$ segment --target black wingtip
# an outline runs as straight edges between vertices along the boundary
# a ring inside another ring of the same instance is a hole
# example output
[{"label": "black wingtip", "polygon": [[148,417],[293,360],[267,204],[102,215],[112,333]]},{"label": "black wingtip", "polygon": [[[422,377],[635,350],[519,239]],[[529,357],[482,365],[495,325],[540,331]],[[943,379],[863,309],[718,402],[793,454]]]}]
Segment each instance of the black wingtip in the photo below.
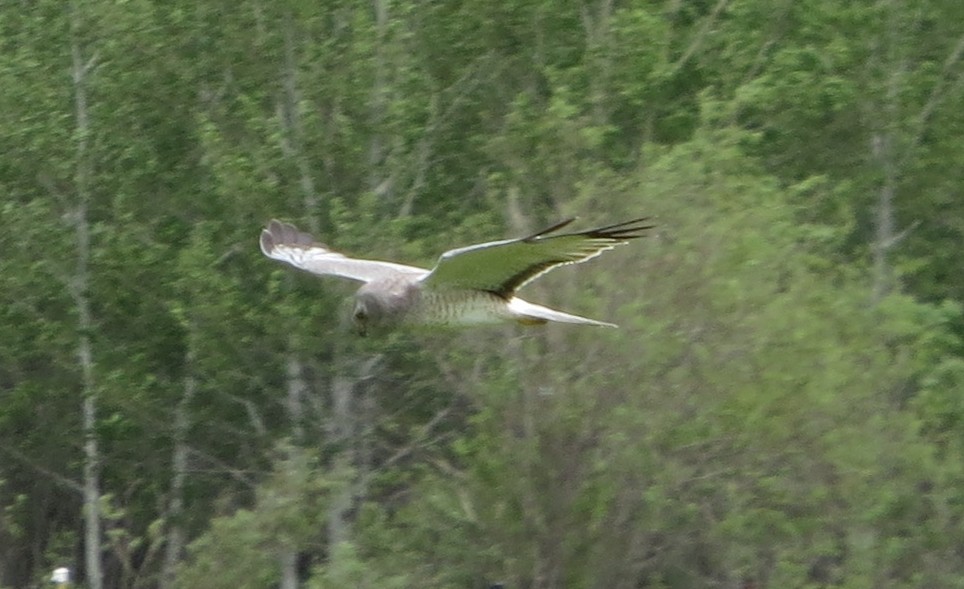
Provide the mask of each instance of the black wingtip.
[{"label": "black wingtip", "polygon": [[283,234],[283,224],[276,219],[271,219],[262,230],[260,236],[260,247],[262,251],[266,256],[270,256],[274,250],[276,243],[280,242]]},{"label": "black wingtip", "polygon": [[567,226],[576,220],[578,217],[571,217],[546,228],[524,238],[527,241],[541,237],[559,230]]},{"label": "black wingtip", "polygon": [[618,240],[625,240],[643,237],[646,231],[655,228],[656,224],[650,223],[653,217],[645,216],[627,221],[593,229],[584,232],[585,235],[596,238],[604,238]]},{"label": "black wingtip", "polygon": [[[576,232],[577,235],[584,235],[595,238],[602,238],[620,241],[643,237],[646,231],[655,228],[656,224],[651,224],[652,217],[644,216],[626,221],[597,228]],[[544,237],[565,227],[575,221],[578,217],[571,217],[522,239],[526,242]]]},{"label": "black wingtip", "polygon": [[295,225],[277,220],[273,219],[268,222],[266,227],[262,229],[260,242],[261,242],[262,251],[267,255],[278,245],[299,246],[305,247],[316,244],[314,237],[308,233],[300,231]]},{"label": "black wingtip", "polygon": [[274,248],[274,243],[270,232],[267,228],[263,228],[261,232],[260,237],[260,248],[263,253],[268,256],[273,252]]}]

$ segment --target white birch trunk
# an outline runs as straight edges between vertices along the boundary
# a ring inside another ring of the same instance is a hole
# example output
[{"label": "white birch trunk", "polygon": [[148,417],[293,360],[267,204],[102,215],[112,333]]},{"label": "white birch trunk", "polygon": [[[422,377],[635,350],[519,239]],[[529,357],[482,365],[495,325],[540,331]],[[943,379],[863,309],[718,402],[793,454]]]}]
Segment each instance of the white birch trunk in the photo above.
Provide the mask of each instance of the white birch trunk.
[{"label": "white birch trunk", "polygon": [[373,5],[375,16],[375,28],[376,32],[374,64],[374,78],[371,97],[371,127],[374,131],[370,141],[368,162],[369,172],[369,189],[380,196],[388,195],[392,191],[391,178],[379,172],[384,169],[384,164],[386,157],[385,141],[380,131],[384,126],[386,110],[386,94],[387,90],[384,48],[388,22],[388,7],[387,0],[374,0]]},{"label": "white birch trunk", "polygon": [[[330,422],[330,437],[332,442],[341,448],[336,457],[334,467],[335,472],[341,474],[350,468],[352,462],[351,441],[353,431],[352,416],[352,396],[353,382],[343,374],[337,374],[332,382],[332,414]],[[347,531],[346,516],[351,504],[351,485],[344,485],[333,498],[328,510],[328,544],[332,547],[348,539]],[[347,367],[345,362],[340,362],[339,371],[345,371]],[[338,354],[344,356],[343,352],[339,350]]]},{"label": "white birch trunk", "polygon": [[[294,162],[299,173],[299,184],[311,231],[317,231],[316,216],[317,200],[314,183],[303,147],[300,95],[298,88],[298,71],[296,49],[296,27],[291,10],[284,12],[283,32],[284,58],[282,73],[283,96],[278,105],[281,128],[281,147],[283,154]],[[291,425],[292,439],[291,452],[303,452],[304,434],[304,396],[307,389],[303,363],[298,354],[299,345],[295,336],[289,338],[286,364],[286,405]],[[281,570],[281,589],[297,589],[299,583],[297,566],[299,549],[296,540],[279,548],[279,562]],[[298,465],[302,461],[293,461]]]},{"label": "white birch trunk", "polygon": [[[303,366],[296,352],[296,339],[292,336],[289,341],[289,348],[286,369],[286,403],[292,430],[292,442],[289,452],[296,453],[304,452],[303,446],[304,430],[303,400],[306,389],[306,384],[303,374]],[[282,575],[280,589],[297,589],[299,583],[297,567],[299,548],[296,540],[280,547],[279,558]],[[293,460],[292,464],[302,465],[305,461]]]},{"label": "white birch trunk", "polygon": [[297,563],[297,551],[293,549],[284,549],[279,557],[281,566],[282,573],[280,587],[282,589],[296,589],[298,586]]},{"label": "white birch trunk", "polygon": [[78,318],[78,362],[81,373],[82,401],[82,427],[84,439],[83,492],[86,581],[89,589],[102,589],[103,584],[101,560],[102,556],[99,476],[100,472],[100,458],[96,431],[97,415],[97,397],[95,388],[91,333],[93,327],[88,290],[89,285],[90,233],[88,214],[92,165],[89,147],[90,124],[86,84],[91,62],[85,63],[80,37],[80,17],[76,3],[70,3],[71,54],[76,132],[76,166],[74,183],[76,202],[70,216],[74,231],[76,254],[75,268],[70,287]]},{"label": "white birch trunk", "polygon": [[[907,7],[901,3],[883,2],[878,5],[885,13],[886,23],[881,37],[878,57],[887,75],[885,93],[881,107],[875,108],[871,116],[878,122],[871,141],[871,158],[882,180],[876,196],[873,254],[873,302],[878,302],[888,294],[901,286],[893,267],[892,252],[919,222],[915,221],[900,228],[897,219],[897,203],[900,176],[915,157],[928,127],[939,107],[964,80],[964,73],[955,73],[964,54],[964,34],[959,37],[946,56],[940,74],[931,87],[926,100],[915,117],[905,117],[913,123],[901,125],[903,119],[901,99],[909,72],[913,72],[917,64],[911,63],[905,53],[908,49],[908,38],[903,31],[919,26],[919,22],[909,21]],[[914,14],[911,19],[919,18],[919,14]]]},{"label": "white birch trunk", "polygon": [[282,75],[284,95],[279,105],[283,130],[281,144],[282,152],[295,163],[299,176],[299,184],[306,214],[309,221],[309,229],[315,233],[318,229],[315,222],[318,203],[314,181],[310,171],[310,167],[304,152],[300,93],[298,87],[298,68],[296,50],[296,32],[293,14],[288,9],[284,16],[283,30],[284,48],[284,62]]},{"label": "white birch trunk", "polygon": [[877,194],[875,212],[875,233],[873,247],[873,302],[877,303],[893,290],[895,283],[889,255],[896,242],[895,235],[895,203],[898,173],[897,145],[900,110],[900,90],[905,78],[906,66],[900,45],[900,32],[901,20],[896,6],[885,7],[887,23],[882,35],[878,58],[886,69],[885,91],[882,106],[879,110],[877,125],[871,140],[871,158],[880,175],[881,181]]},{"label": "white birch trunk", "polygon": [[893,158],[892,145],[892,135],[886,131],[873,136],[873,153],[877,164],[882,174],[882,183],[878,191],[875,215],[875,239],[873,249],[873,299],[875,304],[889,294],[895,285],[893,272],[889,259],[889,251],[896,244],[894,203],[896,192],[896,163]]},{"label": "white birch trunk", "polygon": [[182,396],[175,410],[173,435],[172,478],[170,489],[170,500],[167,513],[169,523],[159,585],[161,589],[168,589],[174,586],[175,572],[184,550],[185,536],[182,521],[184,506],[184,488],[187,475],[189,448],[187,442],[187,435],[190,425],[190,405],[196,393],[197,382],[194,373],[194,347],[189,334],[188,347],[185,362],[186,373]]}]

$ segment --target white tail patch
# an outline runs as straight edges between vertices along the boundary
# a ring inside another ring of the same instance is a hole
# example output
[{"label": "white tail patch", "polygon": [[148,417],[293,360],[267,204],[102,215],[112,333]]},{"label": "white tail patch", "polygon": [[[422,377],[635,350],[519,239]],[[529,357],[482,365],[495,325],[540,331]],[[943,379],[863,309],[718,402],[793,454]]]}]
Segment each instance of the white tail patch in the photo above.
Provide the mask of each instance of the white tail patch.
[{"label": "white tail patch", "polygon": [[508,303],[508,308],[514,317],[524,323],[531,322],[537,323],[548,321],[616,328],[618,326],[612,323],[603,322],[559,311],[531,303],[519,298],[512,298]]}]

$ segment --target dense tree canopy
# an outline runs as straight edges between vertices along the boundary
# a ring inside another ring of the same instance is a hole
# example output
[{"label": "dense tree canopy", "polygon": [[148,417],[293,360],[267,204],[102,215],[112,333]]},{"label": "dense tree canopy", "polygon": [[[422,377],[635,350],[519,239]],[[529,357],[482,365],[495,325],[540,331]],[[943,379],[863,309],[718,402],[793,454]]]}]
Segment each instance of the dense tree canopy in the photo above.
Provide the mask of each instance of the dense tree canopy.
[{"label": "dense tree canopy", "polygon": [[[922,587],[964,587],[964,197],[964,3],[812,0],[393,2],[41,0],[0,4],[0,241],[0,587],[39,587],[57,566],[69,566],[81,586],[97,589],[401,587],[454,588]],[[525,289],[527,298],[621,324],[621,329],[500,327],[355,338],[344,327],[346,284],[295,273],[261,256],[258,231],[270,217],[292,220],[343,252],[424,265],[450,247],[525,233],[572,215],[589,227],[643,215],[656,219],[652,235],[581,267],[561,269]]]}]

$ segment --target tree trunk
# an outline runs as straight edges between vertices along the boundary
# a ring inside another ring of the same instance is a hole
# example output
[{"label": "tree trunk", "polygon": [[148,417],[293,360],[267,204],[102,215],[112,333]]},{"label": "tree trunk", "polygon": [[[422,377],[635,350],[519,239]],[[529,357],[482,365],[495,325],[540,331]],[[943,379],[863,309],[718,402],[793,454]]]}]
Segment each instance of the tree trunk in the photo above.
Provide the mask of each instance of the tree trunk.
[{"label": "tree trunk", "polygon": [[900,29],[902,22],[896,6],[886,6],[886,24],[881,37],[878,58],[883,65],[885,74],[883,103],[878,110],[877,125],[871,140],[871,157],[880,178],[875,210],[875,232],[873,248],[873,302],[877,303],[894,289],[894,276],[889,257],[890,250],[896,245],[895,226],[895,201],[897,188],[898,168],[897,146],[900,111],[900,90],[905,78],[906,66],[902,53]]},{"label": "tree trunk", "polygon": [[[286,386],[287,390],[286,403],[292,430],[292,443],[289,451],[293,453],[301,453],[305,451],[303,447],[304,435],[303,397],[306,390],[306,384],[303,374],[303,365],[297,355],[296,338],[292,336],[289,340],[289,348],[286,369]],[[280,547],[279,559],[282,573],[280,589],[297,589],[299,580],[297,568],[299,548],[297,538]],[[303,461],[294,461],[296,465]]]},{"label": "tree trunk", "polygon": [[599,57],[591,71],[590,86],[593,125],[605,125],[609,119],[609,107],[607,103],[608,88],[610,83],[612,60],[610,53],[610,37],[611,20],[613,9],[613,0],[600,0],[597,9],[593,12],[593,7],[587,4],[583,6],[582,17],[587,47],[591,47],[597,50]]},{"label": "tree trunk", "polygon": [[295,351],[296,340],[293,336],[290,340],[286,372],[287,387],[286,403],[292,430],[292,438],[295,445],[301,445],[304,441],[304,428],[303,401],[307,386],[303,374],[303,364]]},{"label": "tree trunk", "polygon": [[298,89],[298,70],[296,50],[296,32],[294,18],[289,8],[285,13],[283,25],[284,59],[282,75],[283,97],[278,106],[280,111],[282,128],[281,141],[282,153],[294,162],[299,174],[299,185],[309,228],[313,232],[319,231],[316,220],[318,202],[313,177],[310,172],[310,167],[303,148],[303,135],[300,105],[300,93]]},{"label": "tree trunk", "polygon": [[[950,95],[949,90],[964,81],[964,74],[953,75],[964,54],[964,35],[959,37],[944,60],[940,74],[931,87],[927,98],[909,126],[900,124],[907,118],[902,112],[901,96],[905,89],[908,72],[913,72],[916,66],[904,55],[910,41],[904,31],[921,24],[909,19],[903,4],[888,2],[879,5],[885,13],[886,22],[879,42],[878,57],[885,74],[883,103],[873,110],[872,116],[877,123],[871,142],[871,158],[881,181],[876,197],[873,254],[873,299],[875,303],[900,286],[894,271],[890,254],[917,224],[916,220],[899,229],[896,217],[896,202],[901,174],[915,157],[931,120],[939,106]],[[921,18],[919,14],[912,13],[911,19]]]},{"label": "tree trunk", "polygon": [[[331,442],[339,449],[335,459],[334,469],[339,475],[349,468],[351,463],[350,441],[352,436],[352,393],[353,383],[345,374],[337,374],[331,384],[332,406],[332,413],[330,425]],[[328,544],[332,546],[347,540],[345,517],[351,503],[351,488],[345,485],[333,499],[328,510]],[[339,371],[345,371],[347,362],[340,362]],[[338,355],[345,355],[340,350]]]},{"label": "tree trunk", "polygon": [[187,474],[188,462],[188,452],[187,435],[190,424],[190,404],[195,395],[197,383],[194,373],[194,349],[190,334],[185,362],[186,372],[182,396],[175,410],[174,419],[172,469],[173,473],[170,490],[171,495],[167,516],[169,525],[160,579],[160,589],[169,589],[173,587],[175,571],[184,549],[185,535],[182,523],[184,500],[184,486]]},{"label": "tree trunk", "polygon": [[72,72],[76,126],[76,166],[74,184],[76,200],[71,216],[75,237],[76,257],[74,274],[70,287],[78,318],[78,362],[81,374],[82,398],[82,426],[84,439],[83,494],[85,530],[85,561],[87,586],[91,589],[102,589],[100,493],[99,482],[100,460],[96,428],[97,420],[97,397],[95,388],[91,333],[93,327],[88,290],[89,285],[90,233],[88,214],[92,165],[89,149],[90,126],[86,84],[92,62],[85,63],[81,45],[79,8],[76,3],[70,3],[70,21]]},{"label": "tree trunk", "polygon": [[[347,361],[347,351],[342,347],[337,350],[339,360],[335,363],[339,372],[333,379],[331,387],[332,403],[332,414],[329,424],[329,434],[331,442],[338,450],[331,469],[341,478],[350,471],[352,484],[347,484],[340,488],[330,505],[328,513],[328,538],[330,547],[349,540],[347,517],[354,498],[362,495],[367,485],[370,449],[358,424],[363,417],[371,417],[375,412],[374,399],[369,391],[357,390],[358,384],[370,381],[376,372],[382,356],[378,354],[370,356],[362,362]],[[347,374],[355,372],[353,377]]]},{"label": "tree trunk", "polygon": [[[282,129],[280,136],[282,153],[294,163],[299,174],[299,186],[310,230],[314,232],[318,230],[316,219],[317,200],[314,183],[303,147],[302,129],[296,48],[296,27],[293,15],[289,8],[283,15],[284,62],[282,68],[283,97],[278,104]],[[304,452],[304,418],[303,401],[307,385],[304,378],[304,367],[298,351],[300,347],[293,334],[289,339],[286,363],[286,402],[291,428],[291,452]],[[279,558],[281,570],[281,589],[297,589],[299,582],[297,569],[299,548],[297,539],[279,548]]]},{"label": "tree trunk", "polygon": [[894,278],[888,255],[890,250],[896,242],[895,231],[894,204],[896,192],[896,163],[892,155],[892,136],[886,132],[874,134],[872,151],[882,176],[881,185],[878,192],[875,215],[875,240],[873,248],[873,266],[874,270],[873,287],[873,299],[876,304],[894,288]]},{"label": "tree trunk", "polygon": [[285,548],[279,556],[282,573],[280,587],[282,589],[297,589],[298,585],[297,562],[298,551],[293,548]]},{"label": "tree trunk", "polygon": [[387,66],[385,52],[385,39],[388,29],[388,0],[373,0],[376,36],[375,43],[374,68],[370,107],[371,127],[373,131],[369,145],[369,189],[379,196],[390,196],[393,188],[391,174],[385,174],[386,142],[382,132],[386,115],[388,86],[386,80]]}]

